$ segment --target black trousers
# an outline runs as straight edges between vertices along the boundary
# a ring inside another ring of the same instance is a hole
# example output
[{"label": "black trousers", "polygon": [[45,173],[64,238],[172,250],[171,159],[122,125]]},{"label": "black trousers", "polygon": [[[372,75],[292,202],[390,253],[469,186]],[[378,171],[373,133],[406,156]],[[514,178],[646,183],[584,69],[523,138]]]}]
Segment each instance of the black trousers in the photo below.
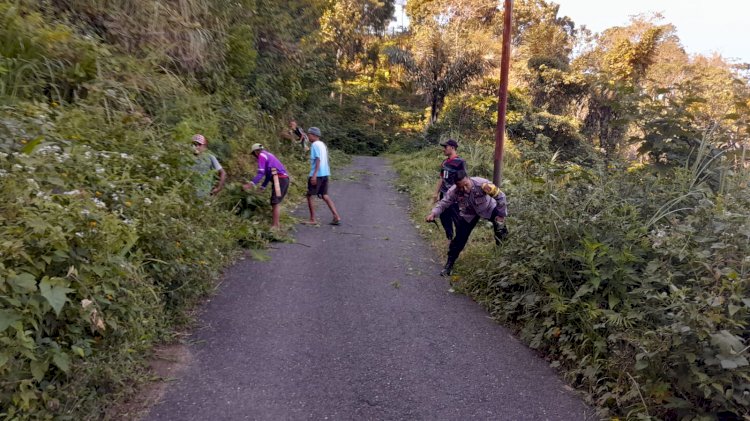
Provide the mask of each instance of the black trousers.
[{"label": "black trousers", "polygon": [[[460,218],[459,215],[459,208],[456,202],[449,207],[444,210],[440,215],[440,220],[445,232],[446,236],[448,240],[452,240],[454,237],[454,226],[457,226]],[[442,199],[444,195],[440,192],[440,199]]]},{"label": "black trousers", "polygon": [[480,218],[478,215],[475,218],[468,222],[462,217],[458,217],[456,222],[456,234],[449,245],[448,256],[448,260],[455,261],[466,245],[471,233],[476,226]]}]

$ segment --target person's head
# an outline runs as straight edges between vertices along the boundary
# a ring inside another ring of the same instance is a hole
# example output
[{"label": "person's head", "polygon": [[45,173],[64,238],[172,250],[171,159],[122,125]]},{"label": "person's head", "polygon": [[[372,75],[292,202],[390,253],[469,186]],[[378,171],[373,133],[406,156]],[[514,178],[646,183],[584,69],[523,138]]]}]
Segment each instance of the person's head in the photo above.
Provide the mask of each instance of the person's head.
[{"label": "person's head", "polygon": [[203,135],[199,134],[195,134],[192,138],[192,142],[195,154],[198,155],[204,152],[207,148],[207,141],[205,137]]},{"label": "person's head", "polygon": [[454,139],[449,139],[449,140],[441,142],[440,144],[443,148],[443,152],[445,156],[450,156],[454,155],[457,151],[458,145],[457,141],[453,140]]},{"label": "person's head", "polygon": [[252,145],[251,151],[252,155],[256,158],[258,158],[262,150],[264,150],[264,149],[263,145],[259,143],[256,143]]},{"label": "person's head", "polygon": [[291,121],[290,119],[289,125],[290,129],[294,130],[295,129],[297,128],[297,124],[296,120],[292,119]]},{"label": "person's head", "polygon": [[455,177],[457,189],[461,190],[468,193],[472,186],[471,178],[468,175],[465,170],[457,170]]},{"label": "person's head", "polygon": [[307,134],[311,142],[313,142],[319,140],[321,136],[321,132],[319,128],[315,127],[310,127],[307,132]]}]

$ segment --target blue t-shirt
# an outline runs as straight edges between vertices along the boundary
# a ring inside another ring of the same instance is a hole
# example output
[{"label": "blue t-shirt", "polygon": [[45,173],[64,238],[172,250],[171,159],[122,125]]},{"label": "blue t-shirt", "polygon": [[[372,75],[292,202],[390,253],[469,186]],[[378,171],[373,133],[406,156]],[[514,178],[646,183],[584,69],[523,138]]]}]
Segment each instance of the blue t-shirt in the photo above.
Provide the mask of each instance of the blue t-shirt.
[{"label": "blue t-shirt", "polygon": [[316,176],[321,177],[330,176],[330,168],[329,164],[327,146],[321,141],[319,140],[312,143],[311,148],[311,169],[309,175],[311,178],[315,169],[315,162],[316,158],[320,160],[319,170]]}]

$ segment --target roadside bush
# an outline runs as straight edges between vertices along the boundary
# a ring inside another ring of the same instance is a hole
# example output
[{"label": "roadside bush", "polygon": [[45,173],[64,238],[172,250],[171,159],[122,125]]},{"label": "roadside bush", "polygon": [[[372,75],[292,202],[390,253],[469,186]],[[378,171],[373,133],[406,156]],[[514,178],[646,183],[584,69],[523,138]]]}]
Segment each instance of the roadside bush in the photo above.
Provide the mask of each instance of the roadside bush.
[{"label": "roadside bush", "polygon": [[[509,199],[511,237],[500,247],[493,251],[491,233],[478,227],[468,248],[459,261],[459,289],[473,296],[497,318],[515,329],[528,345],[544,353],[553,367],[560,368],[571,383],[587,391],[597,405],[610,411],[608,415],[639,419],[738,419],[748,416],[750,377],[747,347],[750,300],[747,288],[750,224],[746,176],[724,179],[725,193],[720,195],[699,182],[703,176],[681,168],[667,173],[645,167],[629,168],[596,164],[588,167],[557,160],[550,153],[520,142],[509,160],[504,188]],[[434,178],[428,155],[438,155],[427,151],[396,159],[401,176],[408,184],[421,217]]]}]

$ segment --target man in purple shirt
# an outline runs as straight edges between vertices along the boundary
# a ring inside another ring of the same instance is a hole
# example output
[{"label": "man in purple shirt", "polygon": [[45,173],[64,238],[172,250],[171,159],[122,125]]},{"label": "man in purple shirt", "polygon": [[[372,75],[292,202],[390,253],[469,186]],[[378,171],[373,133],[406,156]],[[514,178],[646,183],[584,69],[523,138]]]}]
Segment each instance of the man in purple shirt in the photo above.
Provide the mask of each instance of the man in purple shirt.
[{"label": "man in purple shirt", "polygon": [[[289,185],[289,176],[283,164],[272,154],[264,149],[261,144],[257,143],[252,146],[252,154],[257,160],[258,166],[258,170],[256,175],[251,182],[244,185],[243,188],[248,189],[253,188],[262,180],[261,190],[264,190],[270,181],[272,184],[271,194],[272,216],[272,229],[276,230],[280,228],[280,205],[287,193]],[[278,189],[277,186],[274,180],[278,180]]]}]

